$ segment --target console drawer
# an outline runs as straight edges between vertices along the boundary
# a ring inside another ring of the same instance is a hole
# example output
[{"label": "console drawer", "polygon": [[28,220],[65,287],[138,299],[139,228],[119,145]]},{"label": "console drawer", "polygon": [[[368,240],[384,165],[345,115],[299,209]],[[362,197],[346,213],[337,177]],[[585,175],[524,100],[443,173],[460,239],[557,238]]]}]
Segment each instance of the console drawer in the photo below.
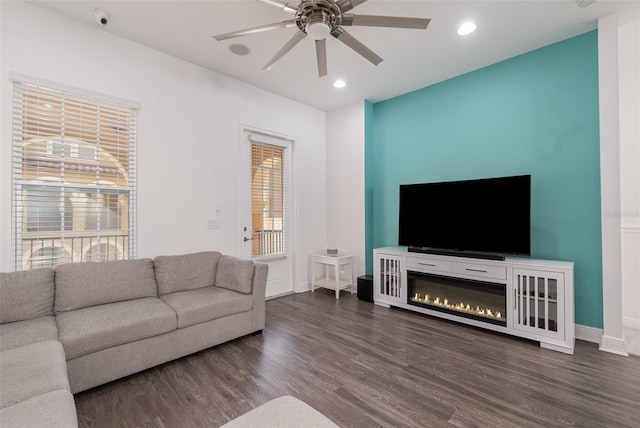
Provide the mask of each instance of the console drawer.
[{"label": "console drawer", "polygon": [[406,259],[407,268],[426,269],[447,272],[449,272],[451,268],[451,262],[443,260],[428,259],[420,257],[414,257],[408,256]]},{"label": "console drawer", "polygon": [[476,264],[470,263],[455,263],[451,263],[451,272],[453,272],[462,274],[495,279],[506,280],[507,275],[506,272],[506,268],[507,267]]}]

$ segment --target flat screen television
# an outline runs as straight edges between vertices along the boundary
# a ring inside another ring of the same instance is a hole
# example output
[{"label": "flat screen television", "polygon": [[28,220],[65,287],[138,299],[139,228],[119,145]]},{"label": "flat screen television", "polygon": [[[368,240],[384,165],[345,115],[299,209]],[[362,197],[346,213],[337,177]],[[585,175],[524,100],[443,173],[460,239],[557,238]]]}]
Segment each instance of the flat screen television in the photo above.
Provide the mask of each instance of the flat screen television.
[{"label": "flat screen television", "polygon": [[531,175],[516,176],[471,180],[400,185],[399,198],[399,245],[408,246],[410,251],[495,259],[504,259],[504,255],[530,255],[530,219]]}]

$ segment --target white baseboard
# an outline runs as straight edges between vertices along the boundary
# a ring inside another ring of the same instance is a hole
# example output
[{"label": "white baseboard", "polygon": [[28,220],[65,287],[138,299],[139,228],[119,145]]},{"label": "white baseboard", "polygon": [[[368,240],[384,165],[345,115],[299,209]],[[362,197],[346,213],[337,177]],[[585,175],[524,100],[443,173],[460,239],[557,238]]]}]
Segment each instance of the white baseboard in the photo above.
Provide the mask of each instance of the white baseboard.
[{"label": "white baseboard", "polygon": [[640,330],[640,319],[636,319],[628,317],[624,317],[623,320],[623,327],[627,328]]},{"label": "white baseboard", "polygon": [[593,343],[601,344],[603,333],[602,329],[581,325],[575,324],[575,338],[581,340]]},{"label": "white baseboard", "polygon": [[629,356],[627,343],[624,338],[616,338],[603,335],[603,331],[602,329],[581,325],[575,325],[575,335],[576,339],[583,340],[589,342],[599,344],[599,350],[624,356]]},{"label": "white baseboard", "polygon": [[627,344],[623,337],[622,339],[603,335],[602,337],[602,341],[599,348],[602,351],[611,353],[623,356],[629,356],[627,349]]},{"label": "white baseboard", "polygon": [[311,284],[308,280],[307,282],[299,283],[299,286],[296,288],[295,293],[301,293],[309,291],[311,291]]},{"label": "white baseboard", "polygon": [[278,294],[276,295],[266,296],[265,301],[276,299],[287,296],[293,294],[293,292],[286,292],[284,293]]},{"label": "white baseboard", "polygon": [[625,339],[627,343],[627,352],[631,355],[640,356],[640,329],[626,327],[622,330],[624,331]]}]

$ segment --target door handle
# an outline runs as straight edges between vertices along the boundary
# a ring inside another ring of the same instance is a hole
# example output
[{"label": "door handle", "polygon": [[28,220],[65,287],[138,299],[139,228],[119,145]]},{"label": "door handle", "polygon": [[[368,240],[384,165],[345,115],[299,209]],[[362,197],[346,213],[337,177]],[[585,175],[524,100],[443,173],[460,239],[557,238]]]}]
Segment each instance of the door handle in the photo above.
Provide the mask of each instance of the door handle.
[{"label": "door handle", "polygon": [[244,242],[246,242],[251,240],[254,238],[249,238],[245,237],[243,238]]}]

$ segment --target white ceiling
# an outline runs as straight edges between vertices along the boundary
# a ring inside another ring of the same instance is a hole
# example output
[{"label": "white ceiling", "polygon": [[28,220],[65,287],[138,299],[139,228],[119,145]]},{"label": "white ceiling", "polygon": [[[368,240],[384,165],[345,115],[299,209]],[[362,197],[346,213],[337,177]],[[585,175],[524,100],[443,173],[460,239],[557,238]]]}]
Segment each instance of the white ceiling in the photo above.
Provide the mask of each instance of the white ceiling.
[{"label": "white ceiling", "polygon": [[[101,29],[286,97],[323,110],[329,110],[364,99],[376,102],[409,92],[596,28],[598,18],[616,12],[623,18],[638,13],[639,1],[599,0],[585,8],[578,7],[575,0],[492,1],[370,0],[349,12],[356,14],[403,16],[433,19],[426,30],[361,27],[349,27],[348,31],[385,60],[376,67],[331,36],[327,41],[328,77],[318,78],[313,40],[307,37],[269,71],[263,71],[262,66],[297,32],[296,28],[279,29],[219,42],[211,36],[246,28],[286,20],[293,17],[277,8],[254,0],[238,0],[230,1],[210,0],[78,1],[51,0],[29,2],[86,24],[96,26],[93,10],[100,7],[111,15],[109,26]],[[473,34],[463,37],[456,34],[457,27],[466,20],[473,20],[478,26]],[[229,47],[237,42],[246,45],[252,51],[246,57],[230,53]],[[339,90],[332,87],[332,83],[337,77],[346,80],[347,87]],[[299,0],[287,0],[297,5]]]}]

